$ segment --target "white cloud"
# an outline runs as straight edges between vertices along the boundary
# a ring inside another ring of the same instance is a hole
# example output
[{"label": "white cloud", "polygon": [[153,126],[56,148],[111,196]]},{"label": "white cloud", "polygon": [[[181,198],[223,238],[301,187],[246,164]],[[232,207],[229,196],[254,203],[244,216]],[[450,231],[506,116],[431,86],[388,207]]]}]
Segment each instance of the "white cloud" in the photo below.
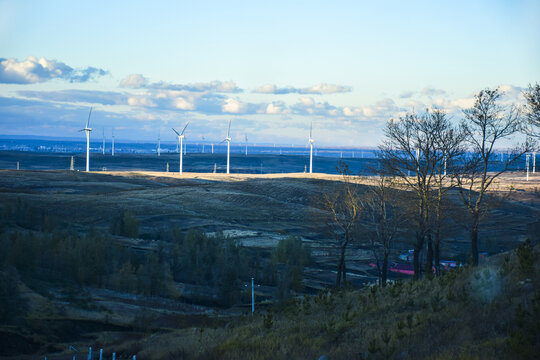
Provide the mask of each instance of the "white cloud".
[{"label": "white cloud", "polygon": [[94,77],[105,75],[106,71],[98,68],[88,67],[85,69],[74,69],[64,63],[53,60],[48,60],[43,57],[39,59],[33,56],[29,56],[26,60],[20,61],[12,58],[8,59],[0,58],[0,83],[25,84],[44,82],[55,78],[67,80],[71,82],[84,82]]},{"label": "white cloud", "polygon": [[139,95],[134,95],[129,97],[127,103],[128,101],[128,105],[132,106],[149,107],[155,107],[157,106],[155,102],[152,99],[150,94],[137,94]]},{"label": "white cloud", "polygon": [[223,81],[216,80],[208,82],[202,82],[190,84],[171,84],[163,81],[151,83],[141,74],[130,74],[120,82],[119,86],[121,87],[138,89],[143,88],[158,90],[183,91],[194,92],[207,92],[230,93],[238,93],[243,91],[232,81]]},{"label": "white cloud", "polygon": [[302,93],[309,94],[330,94],[337,93],[352,92],[352,87],[331,84],[321,83],[322,84],[318,84],[306,89],[302,89]]},{"label": "white cloud", "polygon": [[268,114],[282,114],[287,112],[285,103],[281,101],[277,101],[271,103],[266,106],[265,113]]},{"label": "white cloud", "polygon": [[359,107],[349,106],[347,106],[343,108],[343,115],[347,117],[356,117],[360,116],[364,114],[363,109]]},{"label": "white cloud", "polygon": [[426,88],[422,89],[421,94],[422,95],[430,97],[433,96],[443,96],[447,94],[445,90],[433,88],[431,87],[424,87]]},{"label": "white cloud", "polygon": [[177,97],[172,100],[173,104],[174,107],[181,110],[195,110],[196,107],[194,103],[187,100],[186,98],[182,97]]},{"label": "white cloud", "polygon": [[227,98],[221,108],[222,112],[227,113],[236,113],[234,114],[242,113],[246,111],[248,107],[248,104],[242,102],[236,99],[231,98]]},{"label": "white cloud", "polygon": [[311,97],[300,97],[299,100],[300,103],[305,106],[313,106],[315,103],[314,99]]},{"label": "white cloud", "polygon": [[407,91],[402,93],[398,96],[403,99],[410,98],[416,93],[413,91]]},{"label": "white cloud", "polygon": [[276,85],[272,84],[266,84],[261,86],[253,92],[256,92],[254,93],[271,94],[275,94],[277,89]]},{"label": "white cloud", "polygon": [[149,82],[147,80],[143,75],[139,74],[130,74],[120,82],[119,86],[121,87],[128,88],[135,88],[135,89],[143,87]]},{"label": "white cloud", "polygon": [[324,83],[320,83],[307,88],[283,87],[278,87],[274,84],[266,84],[261,86],[252,92],[255,93],[270,94],[289,94],[293,93],[304,94],[328,94],[349,92],[352,91],[352,87]]}]

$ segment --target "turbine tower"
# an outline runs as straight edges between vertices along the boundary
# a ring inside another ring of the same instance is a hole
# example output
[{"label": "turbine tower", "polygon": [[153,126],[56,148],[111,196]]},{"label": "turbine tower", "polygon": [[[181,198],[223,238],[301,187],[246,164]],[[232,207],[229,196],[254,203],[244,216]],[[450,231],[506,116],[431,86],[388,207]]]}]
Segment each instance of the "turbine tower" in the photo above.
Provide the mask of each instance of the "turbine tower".
[{"label": "turbine tower", "polygon": [[102,154],[105,155],[105,138],[104,127],[102,133],[103,138],[102,143]]},{"label": "turbine tower", "polygon": [[159,128],[158,135],[158,139],[157,154],[159,158],[160,155],[160,149],[161,151],[160,146],[160,130]]},{"label": "turbine tower", "polygon": [[92,107],[91,107],[85,128],[78,131],[85,131],[86,135],[87,142],[86,161],[86,172],[89,172],[89,147],[90,137],[90,133],[92,130],[92,128],[89,128],[89,122],[92,110]]},{"label": "turbine tower", "polygon": [[230,172],[230,141],[232,140],[230,136],[230,133],[231,121],[230,119],[228,129],[227,136],[222,142],[228,141],[227,142],[227,164],[226,173],[229,174]]},{"label": "turbine tower", "polygon": [[179,174],[182,175],[183,171],[183,145],[184,133],[186,129],[189,124],[189,122],[188,122],[183,129],[181,133],[178,133],[173,127],[172,129],[176,134],[178,138],[179,144],[180,153],[179,156],[180,163],[179,170]]},{"label": "turbine tower", "polygon": [[114,143],[115,138],[114,133],[114,128],[112,128],[112,151],[111,153],[113,157],[115,152],[115,146],[114,148],[115,142]]},{"label": "turbine tower", "polygon": [[312,137],[312,122],[310,125],[310,131],[308,140],[308,144],[310,147],[310,165],[309,172],[311,175],[312,171],[312,167],[313,151],[313,146],[314,140]]},{"label": "turbine tower", "polygon": [[248,138],[246,133],[245,135],[245,154],[247,157],[248,153]]}]

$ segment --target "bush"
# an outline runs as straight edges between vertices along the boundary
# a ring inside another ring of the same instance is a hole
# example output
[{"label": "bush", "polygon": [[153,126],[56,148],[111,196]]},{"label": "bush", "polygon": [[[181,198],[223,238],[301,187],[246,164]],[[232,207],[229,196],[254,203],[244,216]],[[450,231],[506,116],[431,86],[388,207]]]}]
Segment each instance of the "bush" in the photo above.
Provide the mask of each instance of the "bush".
[{"label": "bush", "polygon": [[516,249],[516,254],[518,258],[519,270],[520,274],[524,276],[528,276],[534,272],[535,257],[534,250],[531,243],[530,239],[528,239]]},{"label": "bush", "polygon": [[279,273],[278,278],[278,298],[283,299],[289,297],[289,290],[293,290],[300,291],[303,287],[303,268],[311,262],[311,256],[309,247],[305,246],[300,238],[292,236],[286,238],[279,241],[278,246],[272,251],[272,261],[274,264],[278,264]]},{"label": "bush", "polygon": [[110,232],[115,235],[130,237],[134,238],[138,236],[139,232],[139,222],[135,215],[131,212],[122,210],[117,216],[112,219],[110,226]]}]

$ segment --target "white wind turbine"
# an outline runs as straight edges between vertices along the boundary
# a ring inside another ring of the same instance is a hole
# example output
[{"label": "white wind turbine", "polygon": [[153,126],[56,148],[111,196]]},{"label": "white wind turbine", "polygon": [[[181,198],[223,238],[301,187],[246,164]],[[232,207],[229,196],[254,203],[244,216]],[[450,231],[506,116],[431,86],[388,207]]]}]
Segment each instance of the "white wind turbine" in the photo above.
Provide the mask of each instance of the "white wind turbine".
[{"label": "white wind turbine", "polygon": [[184,133],[186,129],[189,124],[189,122],[188,122],[183,129],[181,133],[178,133],[173,127],[172,129],[176,134],[178,138],[179,143],[179,147],[180,151],[179,150],[180,156],[179,154],[180,163],[179,170],[180,176],[183,172],[183,143]]},{"label": "white wind turbine", "polygon": [[91,107],[85,128],[78,131],[85,131],[87,140],[86,168],[86,172],[89,172],[89,149],[90,133],[92,130],[92,128],[89,128],[89,122],[92,110],[92,107]]},{"label": "white wind turbine", "polygon": [[230,141],[232,140],[230,136],[230,133],[231,121],[230,119],[228,129],[227,136],[222,142],[228,141],[227,142],[227,166],[226,173],[229,174],[230,170]]},{"label": "white wind turbine", "polygon": [[312,137],[312,122],[310,125],[310,131],[308,140],[308,144],[310,147],[310,164],[309,173],[312,173],[312,168],[313,150],[313,146],[314,140]]},{"label": "white wind turbine", "polygon": [[115,143],[114,128],[112,128],[112,144],[111,155],[114,156],[115,152]]},{"label": "white wind turbine", "polygon": [[157,152],[158,158],[160,155],[160,150],[161,152],[160,145],[160,128],[158,132],[158,137]]}]

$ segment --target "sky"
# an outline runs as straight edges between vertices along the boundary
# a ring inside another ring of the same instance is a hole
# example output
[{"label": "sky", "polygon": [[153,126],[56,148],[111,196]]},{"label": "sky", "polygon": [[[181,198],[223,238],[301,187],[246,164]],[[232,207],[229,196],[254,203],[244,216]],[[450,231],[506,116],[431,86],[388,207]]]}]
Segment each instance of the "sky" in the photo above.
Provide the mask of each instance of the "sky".
[{"label": "sky", "polygon": [[160,133],[163,141],[175,139],[171,127],[181,128],[188,122],[186,141],[220,141],[225,138],[230,119],[232,141],[243,142],[246,134],[250,142],[304,145],[307,141],[311,122],[316,146],[376,147],[382,140],[385,121],[434,106],[445,109],[455,121],[460,121],[462,110],[471,106],[477,91],[498,86],[505,92],[504,105],[522,102],[521,91],[540,80],[540,1],[271,1],[0,1],[0,135],[34,135],[64,137],[85,137],[77,131],[84,127],[89,111],[93,107],[90,125],[94,130],[93,136],[101,138],[102,130],[109,138],[113,130],[117,139],[155,141]]}]

